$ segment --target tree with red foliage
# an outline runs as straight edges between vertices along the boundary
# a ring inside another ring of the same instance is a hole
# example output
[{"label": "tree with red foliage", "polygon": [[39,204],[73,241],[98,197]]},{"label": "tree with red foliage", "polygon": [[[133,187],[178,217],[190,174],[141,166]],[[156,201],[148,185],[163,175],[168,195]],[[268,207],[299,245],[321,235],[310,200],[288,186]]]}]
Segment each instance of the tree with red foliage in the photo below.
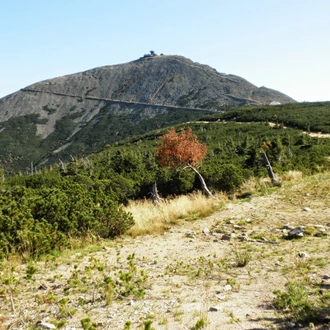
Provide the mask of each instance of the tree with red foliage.
[{"label": "tree with red foliage", "polygon": [[182,127],[180,134],[177,133],[173,127],[167,134],[160,137],[162,142],[156,150],[156,159],[159,164],[163,166],[175,168],[178,167],[188,167],[196,173],[201,183],[204,192],[210,196],[212,196],[212,194],[207,187],[203,178],[197,169],[201,162],[205,158],[207,151],[207,145],[199,142],[196,135],[192,133],[192,129],[188,128],[186,132]]}]

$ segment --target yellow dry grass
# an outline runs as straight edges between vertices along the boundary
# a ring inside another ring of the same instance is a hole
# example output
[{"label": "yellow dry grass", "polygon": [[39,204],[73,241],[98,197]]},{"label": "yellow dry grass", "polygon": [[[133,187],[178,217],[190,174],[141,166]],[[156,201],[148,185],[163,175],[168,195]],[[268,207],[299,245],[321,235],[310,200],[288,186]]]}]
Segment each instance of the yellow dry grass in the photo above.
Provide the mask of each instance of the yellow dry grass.
[{"label": "yellow dry grass", "polygon": [[166,200],[156,205],[151,200],[135,201],[131,201],[125,210],[133,214],[135,224],[131,229],[129,233],[134,236],[138,235],[154,233],[161,233],[172,225],[178,223],[179,220],[192,220],[208,216],[214,212],[227,198],[225,194],[218,193],[214,199],[206,197],[202,193],[198,192],[192,194],[181,196]]},{"label": "yellow dry grass", "polygon": [[[133,236],[148,234],[153,234],[162,233],[172,225],[177,223],[181,220],[194,220],[209,216],[227,200],[228,196],[224,193],[217,193],[214,199],[208,197],[199,192],[180,196],[165,200],[156,206],[151,200],[146,200],[130,201],[129,205],[124,208],[128,212],[132,213],[136,224],[130,229],[129,234]],[[239,194],[260,192],[264,192],[273,187],[268,177],[264,178],[252,178],[244,182],[240,188]],[[295,183],[302,180],[303,176],[302,172],[296,171],[290,171],[278,177],[279,182]]]},{"label": "yellow dry grass", "polygon": [[291,183],[297,182],[302,180],[304,176],[302,172],[300,171],[289,171],[284,173],[283,173],[280,178],[280,181],[293,182]]}]

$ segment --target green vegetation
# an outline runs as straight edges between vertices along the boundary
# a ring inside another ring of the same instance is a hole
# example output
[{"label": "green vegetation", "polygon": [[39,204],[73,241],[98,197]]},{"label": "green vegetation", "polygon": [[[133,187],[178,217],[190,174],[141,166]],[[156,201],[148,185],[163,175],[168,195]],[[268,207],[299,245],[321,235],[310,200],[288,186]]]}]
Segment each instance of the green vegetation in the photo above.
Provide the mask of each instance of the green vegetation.
[{"label": "green vegetation", "polygon": [[107,182],[94,182],[83,176],[69,177],[62,177],[55,173],[49,172],[29,176],[13,177],[8,180],[8,184],[3,186],[0,198],[0,255],[1,259],[9,254],[18,253],[28,260],[68,247],[70,238],[94,235],[98,237],[109,238],[121,235],[133,225],[134,221],[131,215],[123,211],[116,201],[115,195]]},{"label": "green vegetation", "polygon": [[[106,147],[128,137],[146,133],[152,130],[171,126],[179,123],[198,120],[203,115],[209,114],[211,111],[189,110],[168,108],[168,109],[143,106],[139,105],[132,105],[132,111],[127,112],[126,104],[120,104],[107,103],[94,118],[90,121],[75,135],[71,136],[77,125],[74,119],[83,115],[82,111],[74,112],[76,105],[70,109],[71,114],[58,120],[55,125],[55,130],[44,139],[37,134],[36,124],[45,124],[48,119],[41,119],[36,115],[29,115],[13,118],[0,124],[0,167],[4,168],[7,174],[12,175],[19,172],[31,173],[31,163],[39,168],[44,166],[44,162],[52,165],[60,160],[69,161],[71,156],[82,157],[100,151]],[[46,106],[42,108],[50,115],[56,111],[53,107]],[[64,146],[63,150],[58,150]]]},{"label": "green vegetation", "polygon": [[49,114],[49,115],[54,113],[58,110],[57,109],[49,107],[50,106],[46,105],[41,108]]},{"label": "green vegetation", "polygon": [[205,318],[200,318],[196,323],[191,329],[192,330],[197,330],[202,329],[206,326],[206,322],[207,323]]},{"label": "green vegetation", "polygon": [[307,324],[313,323],[318,324],[327,320],[328,311],[330,306],[329,294],[324,294],[319,290],[317,285],[313,285],[310,281],[306,280],[304,281],[290,281],[285,284],[286,291],[275,290],[274,293],[276,295],[275,302],[275,307],[283,311],[290,320],[296,321],[300,321]]},{"label": "green vegetation", "polygon": [[[71,136],[76,126],[74,119],[82,115],[82,112],[73,112],[76,106],[71,107],[71,114],[58,120],[55,126],[55,130],[44,139],[37,135],[36,124],[44,124],[48,119],[41,119],[36,115],[30,115],[14,118],[0,124],[0,166],[5,169],[6,173],[11,175],[20,171],[24,173],[31,172],[31,164],[40,168],[47,164],[53,165],[60,159],[67,163],[72,157],[83,157],[100,151],[129,137],[141,135],[143,141],[152,130],[165,128],[184,122],[191,122],[201,119],[202,121],[213,122],[221,121],[247,123],[273,123],[277,129],[281,130],[284,126],[306,131],[330,133],[330,102],[308,103],[294,103],[275,106],[257,106],[232,109],[227,107],[216,108],[216,100],[207,101],[208,107],[222,111],[208,117],[210,110],[201,111],[167,108],[158,108],[139,105],[132,105],[132,110],[128,115],[124,104],[117,103],[115,106],[123,110],[113,112],[114,104],[110,102],[105,104],[98,114],[77,133]],[[222,134],[215,141],[213,136],[206,135],[193,129],[194,132],[208,144],[216,143],[224,144],[229,137]],[[190,93],[181,97],[179,101],[179,106],[186,106],[190,100],[195,100],[202,91],[191,91]],[[265,129],[265,133],[259,132],[249,132],[249,138],[255,140],[255,136],[268,134]],[[56,110],[56,106],[46,106],[42,108],[51,115]],[[244,135],[241,128],[239,136],[232,135],[233,143]],[[298,141],[285,140],[287,144],[298,143]],[[308,144],[302,140],[309,138],[301,136],[302,141],[301,145]],[[148,138],[156,139],[154,131]],[[201,108],[205,108],[206,104],[200,104]],[[259,141],[253,141],[259,146]],[[219,146],[216,151],[220,153]],[[58,150],[64,146],[63,150]],[[289,137],[292,132],[288,133]]]},{"label": "green vegetation", "polygon": [[307,131],[315,132],[330,133],[330,102],[317,102],[315,103],[294,103],[272,106],[263,106],[245,107],[214,115],[201,119],[204,120],[221,120],[243,122],[273,122],[280,126],[282,125]]},{"label": "green vegetation", "polygon": [[[19,175],[8,177],[1,183],[0,206],[0,259],[12,253],[18,253],[28,260],[63,249],[69,245],[69,238],[93,236],[104,238],[113,238],[126,232],[135,224],[132,215],[124,211],[119,205],[129,203],[127,200],[149,198],[152,186],[155,181],[162,197],[186,194],[202,188],[197,176],[191,171],[163,167],[157,164],[155,151],[160,142],[159,137],[167,133],[167,129],[162,129],[133,137],[122,141],[88,157],[77,159],[71,157],[71,162],[61,162],[48,169],[39,170],[32,175]],[[324,116],[329,109],[329,103],[317,103],[314,108],[309,104],[280,106],[230,111],[219,115],[217,121],[214,116],[207,122],[193,122],[176,126],[177,131],[190,127],[201,143],[207,144],[208,150],[199,170],[211,192],[222,191],[232,194],[238,191],[243,182],[253,177],[267,177],[267,171],[263,163],[261,152],[266,152],[275,173],[279,174],[292,170],[300,171],[306,174],[318,173],[329,169],[330,140],[325,138],[314,138],[293,128],[285,128],[281,125],[271,126],[264,122],[276,113],[278,118],[290,117],[298,108],[302,112],[299,119],[304,118],[304,108]],[[106,143],[104,139],[108,131],[107,122],[103,117],[96,126],[91,124],[90,130],[81,131],[80,135],[85,134],[86,140],[80,138],[88,144],[92,136],[87,135],[97,128],[98,132],[102,132],[99,142],[95,142],[95,147],[91,144],[88,150],[97,149]],[[23,136],[30,136],[31,147],[40,151],[32,138],[35,133],[35,126],[24,121],[23,117],[13,121]],[[66,117],[57,123],[56,138],[69,135],[74,125],[73,119]],[[224,123],[218,119],[229,119],[233,116],[242,121],[243,116],[248,123],[229,122]],[[7,135],[8,149],[18,138]],[[243,266],[249,261],[246,255],[240,260],[236,260],[239,266]],[[128,135],[133,126],[132,121],[125,134],[121,131],[121,137]],[[109,120],[114,120],[113,125],[118,125],[123,119],[116,121],[114,116],[109,116]],[[30,115],[31,122],[37,123],[38,119]],[[309,127],[316,127],[317,120],[312,116],[314,122]],[[253,118],[262,119],[263,123],[253,122]],[[1,133],[7,132],[5,123]],[[61,143],[55,143],[52,148],[57,148]],[[47,142],[39,140],[41,146]]]},{"label": "green vegetation", "polygon": [[84,330],[95,330],[97,327],[96,323],[92,322],[90,318],[88,317],[81,320],[81,325]]}]

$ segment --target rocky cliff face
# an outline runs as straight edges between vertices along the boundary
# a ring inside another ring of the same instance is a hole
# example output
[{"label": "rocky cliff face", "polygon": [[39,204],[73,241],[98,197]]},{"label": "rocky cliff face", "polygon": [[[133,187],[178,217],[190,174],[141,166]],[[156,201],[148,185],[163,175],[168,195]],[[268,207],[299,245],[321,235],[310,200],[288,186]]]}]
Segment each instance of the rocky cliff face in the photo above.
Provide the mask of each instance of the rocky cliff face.
[{"label": "rocky cliff face", "polygon": [[[131,116],[131,121],[135,124],[154,117],[160,114],[165,115],[170,111],[193,111],[197,117],[196,110],[211,111],[223,110],[225,106],[264,104],[275,102],[285,103],[294,102],[293,99],[279,92],[264,87],[258,88],[244,79],[237,76],[220,73],[208,66],[199,64],[180,56],[149,56],[124,64],[101,67],[78,73],[47,80],[26,87],[17,92],[0,99],[0,145],[3,132],[11,129],[16,118],[34,115],[33,124],[36,130],[35,134],[38,139],[44,140],[53,135],[50,151],[55,151],[70,143],[73,137],[87,125],[100,120],[100,116]],[[57,140],[62,142],[53,143],[55,134]]]}]

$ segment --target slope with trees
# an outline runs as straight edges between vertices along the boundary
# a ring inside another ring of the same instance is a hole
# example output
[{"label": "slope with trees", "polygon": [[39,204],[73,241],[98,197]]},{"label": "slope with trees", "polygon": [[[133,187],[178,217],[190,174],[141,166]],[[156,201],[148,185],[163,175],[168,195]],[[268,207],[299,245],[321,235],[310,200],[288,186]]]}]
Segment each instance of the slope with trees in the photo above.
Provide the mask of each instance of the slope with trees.
[{"label": "slope with trees", "polygon": [[[286,128],[282,125],[271,126],[266,122],[225,122],[211,117],[210,121],[192,122],[176,126],[169,132],[164,128],[118,142],[100,152],[81,158],[73,158],[70,162],[60,161],[52,166],[37,171],[33,171],[33,175],[16,175],[8,177],[1,183],[0,220],[1,229],[0,250],[3,257],[13,252],[38,256],[66,246],[69,238],[84,235],[111,237],[122,234],[133,225],[134,219],[120,208],[120,204],[127,204],[130,199],[149,198],[152,186],[156,180],[161,197],[191,193],[197,189],[203,189],[203,184],[200,180],[199,173],[206,182],[211,193],[215,191],[224,191],[232,194],[239,191],[240,185],[249,178],[267,176],[267,171],[263,164],[261,153],[265,151],[276,174],[291,170],[298,170],[308,174],[329,170],[330,139],[314,138],[296,129]],[[199,165],[198,172],[181,170],[185,166],[191,166]],[[244,115],[244,111],[237,111],[223,115]],[[164,148],[159,144],[161,136]],[[274,107],[266,111],[275,111]],[[254,115],[250,109],[250,116]]]}]

